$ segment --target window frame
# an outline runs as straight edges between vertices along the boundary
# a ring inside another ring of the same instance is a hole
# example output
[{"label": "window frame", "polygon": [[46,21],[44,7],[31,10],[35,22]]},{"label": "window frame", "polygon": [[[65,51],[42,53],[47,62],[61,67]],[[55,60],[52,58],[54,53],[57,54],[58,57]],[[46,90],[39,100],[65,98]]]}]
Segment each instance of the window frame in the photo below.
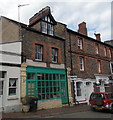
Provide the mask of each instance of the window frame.
[{"label": "window frame", "polygon": [[[84,61],[85,58],[81,56],[80,55],[79,59],[80,71],[85,71],[85,59]],[[81,60],[81,58],[82,58],[82,59]]]},{"label": "window frame", "polygon": [[102,65],[101,60],[97,60],[98,72],[98,73],[102,73]]},{"label": "window frame", "polygon": [[[52,63],[58,63],[58,48],[52,48]],[[54,53],[55,51],[55,55],[53,55],[53,50],[55,50]],[[56,60],[53,60],[54,59]]]},{"label": "window frame", "polygon": [[97,43],[95,44],[96,48],[96,54],[99,54],[99,44]]},{"label": "window frame", "polygon": [[[43,45],[39,44],[35,44],[35,60],[39,61],[43,61]],[[40,48],[40,51],[37,51],[37,46],[41,47]],[[38,58],[39,57],[41,58]]]},{"label": "window frame", "polygon": [[81,50],[83,50],[83,39],[82,38],[78,38],[78,48]]},{"label": "window frame", "polygon": [[[50,18],[51,17],[47,16],[46,17],[42,19],[41,24],[41,32],[46,34],[51,35],[53,36],[54,34],[54,27],[53,23]],[[44,23],[46,27],[42,27],[44,26]]]},{"label": "window frame", "polygon": [[[9,86],[8,91],[8,96],[17,96],[17,86],[18,78],[9,78],[9,84],[8,88]],[[10,80],[15,80],[14,84],[16,82],[16,84],[17,85],[13,86],[15,84],[11,85],[10,87]],[[10,89],[15,89],[15,93],[11,94],[10,91]]]}]

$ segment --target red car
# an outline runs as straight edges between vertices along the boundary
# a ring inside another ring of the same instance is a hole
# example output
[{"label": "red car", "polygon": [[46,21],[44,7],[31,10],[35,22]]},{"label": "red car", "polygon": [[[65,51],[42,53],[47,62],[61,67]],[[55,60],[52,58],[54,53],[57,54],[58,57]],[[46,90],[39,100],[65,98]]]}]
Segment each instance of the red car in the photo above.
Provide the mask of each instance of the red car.
[{"label": "red car", "polygon": [[92,92],[90,96],[89,103],[90,106],[92,110],[98,110],[107,109],[111,111],[113,114],[113,94],[112,93],[102,92]]}]

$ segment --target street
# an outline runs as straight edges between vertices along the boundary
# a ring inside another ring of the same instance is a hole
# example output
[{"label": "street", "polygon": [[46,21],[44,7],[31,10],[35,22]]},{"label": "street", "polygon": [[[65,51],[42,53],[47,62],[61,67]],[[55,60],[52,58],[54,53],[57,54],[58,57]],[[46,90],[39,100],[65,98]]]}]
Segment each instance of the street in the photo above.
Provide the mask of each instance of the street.
[{"label": "street", "polygon": [[109,113],[111,112],[105,111],[100,111],[102,112],[98,111],[100,112],[94,111],[96,112],[90,111],[82,111],[84,112],[79,112],[68,114],[59,115],[55,116],[51,116],[51,117],[56,118],[97,118],[95,119],[100,118],[105,118],[106,119],[107,118],[112,120],[113,118],[113,114]]}]

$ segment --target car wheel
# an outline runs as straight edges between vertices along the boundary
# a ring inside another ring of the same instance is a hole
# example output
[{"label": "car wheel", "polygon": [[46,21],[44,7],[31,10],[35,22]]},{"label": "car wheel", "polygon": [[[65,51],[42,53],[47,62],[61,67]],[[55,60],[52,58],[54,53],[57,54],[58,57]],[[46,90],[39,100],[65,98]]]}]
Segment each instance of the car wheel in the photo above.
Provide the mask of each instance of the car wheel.
[{"label": "car wheel", "polygon": [[90,109],[93,111],[95,111],[95,108],[91,106]]},{"label": "car wheel", "polygon": [[111,112],[113,115],[113,104],[111,107]]}]

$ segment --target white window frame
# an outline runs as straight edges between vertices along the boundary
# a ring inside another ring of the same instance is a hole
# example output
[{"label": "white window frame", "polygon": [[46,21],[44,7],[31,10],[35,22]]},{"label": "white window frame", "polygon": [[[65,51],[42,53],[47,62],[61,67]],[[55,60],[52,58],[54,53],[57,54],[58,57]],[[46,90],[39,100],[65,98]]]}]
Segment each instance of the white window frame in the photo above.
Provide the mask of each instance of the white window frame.
[{"label": "white window frame", "polygon": [[107,48],[105,46],[104,49],[105,56],[107,56]]},{"label": "white window frame", "polygon": [[101,73],[101,61],[98,60],[97,62],[98,64],[98,72]]},{"label": "white window frame", "polygon": [[[58,63],[58,49],[57,48],[52,48],[52,61],[53,63]],[[54,51],[53,50],[54,50]],[[54,53],[53,52],[54,52]]]},{"label": "white window frame", "polygon": [[[16,86],[13,86],[14,84],[15,83],[11,84],[11,86],[9,86],[8,96],[17,96],[17,86],[18,78],[9,78],[9,84],[11,80],[15,80],[16,84]],[[10,89],[15,89],[15,94],[11,94],[10,91]]]},{"label": "white window frame", "polygon": [[43,20],[41,24],[42,33],[48,34],[53,36],[54,30],[53,26],[53,22],[51,21],[49,16],[46,16]]},{"label": "white window frame", "polygon": [[84,57],[79,57],[80,61],[80,71],[84,71],[84,64],[85,66],[84,61]]},{"label": "white window frame", "polygon": [[109,48],[109,56],[111,59],[111,50]]},{"label": "white window frame", "polygon": [[[39,44],[37,44],[35,45],[36,49],[36,51],[35,60],[42,61],[43,57],[43,46]],[[37,47],[40,47],[40,50],[38,52],[38,48]]]},{"label": "white window frame", "polygon": [[113,74],[113,62],[110,62],[110,64],[111,74]]},{"label": "white window frame", "polygon": [[78,48],[82,50],[83,48],[83,40],[79,38],[78,41]]},{"label": "white window frame", "polygon": [[100,45],[96,44],[96,54],[99,54],[99,46]]}]

